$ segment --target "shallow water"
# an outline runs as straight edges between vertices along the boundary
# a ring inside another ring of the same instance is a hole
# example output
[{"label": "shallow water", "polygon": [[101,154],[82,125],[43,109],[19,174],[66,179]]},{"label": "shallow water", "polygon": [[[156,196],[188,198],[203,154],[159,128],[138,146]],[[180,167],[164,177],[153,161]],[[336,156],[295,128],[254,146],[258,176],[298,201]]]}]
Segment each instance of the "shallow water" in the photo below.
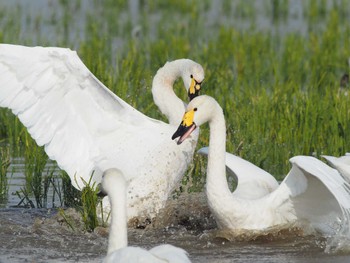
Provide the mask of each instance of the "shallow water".
[{"label": "shallow water", "polygon": [[[149,248],[164,243],[169,243],[184,248],[189,252],[192,262],[321,262],[350,262],[350,254],[329,254],[324,252],[325,240],[317,236],[310,236],[304,237],[298,232],[288,231],[282,232],[275,236],[267,236],[256,238],[255,240],[230,242],[223,238],[216,230],[215,223],[205,204],[205,197],[201,194],[182,196],[179,200],[171,201],[168,207],[160,216],[158,220],[144,229],[129,228],[129,245]],[[99,228],[93,233],[87,233],[80,230],[81,224],[79,214],[72,209],[67,210],[66,214],[71,220],[76,229],[75,231],[70,229],[56,210],[52,209],[30,209],[9,208],[0,210],[0,262],[101,262],[105,255],[107,247],[107,239],[108,233],[107,229]],[[196,199],[199,206],[193,204]]]},{"label": "shallow water", "polygon": [[[3,200],[0,200],[0,208],[21,207],[28,205],[28,201],[25,199],[23,199],[24,195],[21,192],[24,188],[26,184],[25,173],[25,162],[24,158],[20,157],[16,157],[11,159],[11,163],[7,171],[8,185],[7,198]],[[48,208],[57,207],[62,205],[60,198],[63,198],[62,194],[59,196],[57,192],[54,191],[52,184],[50,184],[47,193],[47,202],[43,203],[43,206]],[[52,171],[54,172],[55,184],[59,189],[62,184],[59,174],[59,169],[54,161],[48,160],[43,173],[43,177],[47,176]],[[34,196],[30,195],[29,198],[32,203],[36,206],[36,204]],[[21,193],[20,194],[21,198],[18,196],[17,192]]]}]

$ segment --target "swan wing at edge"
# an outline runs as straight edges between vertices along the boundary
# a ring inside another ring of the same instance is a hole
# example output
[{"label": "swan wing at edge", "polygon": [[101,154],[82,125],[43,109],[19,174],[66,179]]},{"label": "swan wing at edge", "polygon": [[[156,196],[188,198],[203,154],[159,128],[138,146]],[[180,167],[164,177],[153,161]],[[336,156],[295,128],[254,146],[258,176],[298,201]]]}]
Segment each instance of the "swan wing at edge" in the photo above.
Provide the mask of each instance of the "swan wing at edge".
[{"label": "swan wing at edge", "polygon": [[[350,189],[349,185],[337,171],[316,158],[308,156],[296,156],[290,159],[292,166],[291,170],[280,185],[280,186],[271,196],[277,204],[287,203],[290,199],[293,207],[283,206],[275,206],[285,209],[290,209],[294,212],[298,219],[306,219],[314,228],[327,233],[335,231],[334,223],[349,216],[350,206]],[[288,210],[281,213],[288,216]],[[349,220],[343,220],[344,224]]]}]

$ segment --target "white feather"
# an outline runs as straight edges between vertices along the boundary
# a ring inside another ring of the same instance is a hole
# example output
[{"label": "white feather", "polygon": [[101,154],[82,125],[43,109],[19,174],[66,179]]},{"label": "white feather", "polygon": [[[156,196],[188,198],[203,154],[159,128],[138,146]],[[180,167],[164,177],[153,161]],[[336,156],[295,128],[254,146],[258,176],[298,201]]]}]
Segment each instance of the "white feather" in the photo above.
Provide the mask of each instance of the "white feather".
[{"label": "white feather", "polygon": [[323,155],[322,157],[326,159],[329,164],[336,169],[337,169],[340,174],[349,182],[350,182],[350,156],[347,152],[346,155],[339,157],[329,156]]}]

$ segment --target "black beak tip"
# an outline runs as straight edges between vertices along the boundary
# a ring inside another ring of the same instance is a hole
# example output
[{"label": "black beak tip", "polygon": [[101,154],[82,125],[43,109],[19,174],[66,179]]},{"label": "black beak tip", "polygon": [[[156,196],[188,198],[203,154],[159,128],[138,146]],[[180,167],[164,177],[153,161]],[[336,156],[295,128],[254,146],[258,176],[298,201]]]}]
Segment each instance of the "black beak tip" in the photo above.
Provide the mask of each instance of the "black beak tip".
[{"label": "black beak tip", "polygon": [[177,131],[174,131],[176,132],[172,135],[171,139],[173,140],[177,138],[177,137],[181,137],[180,136],[179,132],[180,126]]},{"label": "black beak tip", "polygon": [[188,96],[190,101],[199,95],[199,91],[194,92],[196,93],[188,93]]}]

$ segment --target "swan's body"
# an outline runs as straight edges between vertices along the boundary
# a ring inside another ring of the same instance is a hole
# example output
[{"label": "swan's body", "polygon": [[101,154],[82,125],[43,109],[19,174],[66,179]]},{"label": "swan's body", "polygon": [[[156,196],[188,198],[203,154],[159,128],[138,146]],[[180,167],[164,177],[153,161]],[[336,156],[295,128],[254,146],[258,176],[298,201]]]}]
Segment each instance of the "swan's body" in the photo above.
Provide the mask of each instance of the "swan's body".
[{"label": "swan's body", "polygon": [[176,263],[186,263],[190,262],[186,252],[182,249],[167,244],[158,246],[148,251],[139,247],[127,247],[128,243],[127,238],[127,192],[126,182],[122,174],[119,170],[113,168],[106,171],[103,176],[102,185],[103,189],[108,195],[111,206],[111,220],[107,256],[104,262],[138,263],[136,262],[151,263],[163,262]]},{"label": "swan's body", "polygon": [[[182,143],[196,127],[209,121],[210,132],[206,189],[208,204],[220,228],[234,231],[239,229],[250,230],[265,230],[269,228],[281,226],[292,226],[296,223],[304,223],[323,233],[334,233],[338,227],[340,222],[348,222],[344,218],[348,216],[350,209],[350,191],[349,185],[335,169],[312,157],[298,156],[291,158],[292,169],[280,185],[273,191],[259,198],[247,198],[245,192],[250,190],[245,189],[242,195],[238,192],[231,193],[227,183],[225,171],[225,158],[226,130],[224,116],[221,108],[215,100],[207,96],[199,96],[191,101],[188,106],[182,123],[173,138],[181,136],[177,143]],[[240,181],[238,181],[238,190],[240,187]]]},{"label": "swan's body", "polygon": [[[169,139],[175,126],[148,117],[129,105],[104,86],[86,67],[73,50],[58,48],[29,47],[0,44],[0,106],[10,108],[26,127],[39,146],[43,146],[50,159],[56,160],[60,168],[64,169],[71,178],[73,185],[78,189],[82,189],[93,174],[92,183],[101,181],[102,172],[112,167],[119,167],[129,184],[128,195],[128,218],[140,216],[152,218],[164,204],[169,194],[177,185],[191,160],[196,143],[198,134],[180,148]],[[155,78],[153,94],[164,111],[168,104],[168,108],[185,112],[185,106],[170,90],[175,79],[182,77],[187,87],[197,87],[204,77],[203,69],[199,64],[187,59],[166,63]],[[160,103],[160,98],[170,101]],[[178,101],[174,106],[172,101]]]},{"label": "swan's body", "polygon": [[350,154],[348,153],[345,155],[340,157],[328,156],[324,155],[321,157],[324,157],[331,166],[338,170],[338,171],[344,178],[350,182]]}]

